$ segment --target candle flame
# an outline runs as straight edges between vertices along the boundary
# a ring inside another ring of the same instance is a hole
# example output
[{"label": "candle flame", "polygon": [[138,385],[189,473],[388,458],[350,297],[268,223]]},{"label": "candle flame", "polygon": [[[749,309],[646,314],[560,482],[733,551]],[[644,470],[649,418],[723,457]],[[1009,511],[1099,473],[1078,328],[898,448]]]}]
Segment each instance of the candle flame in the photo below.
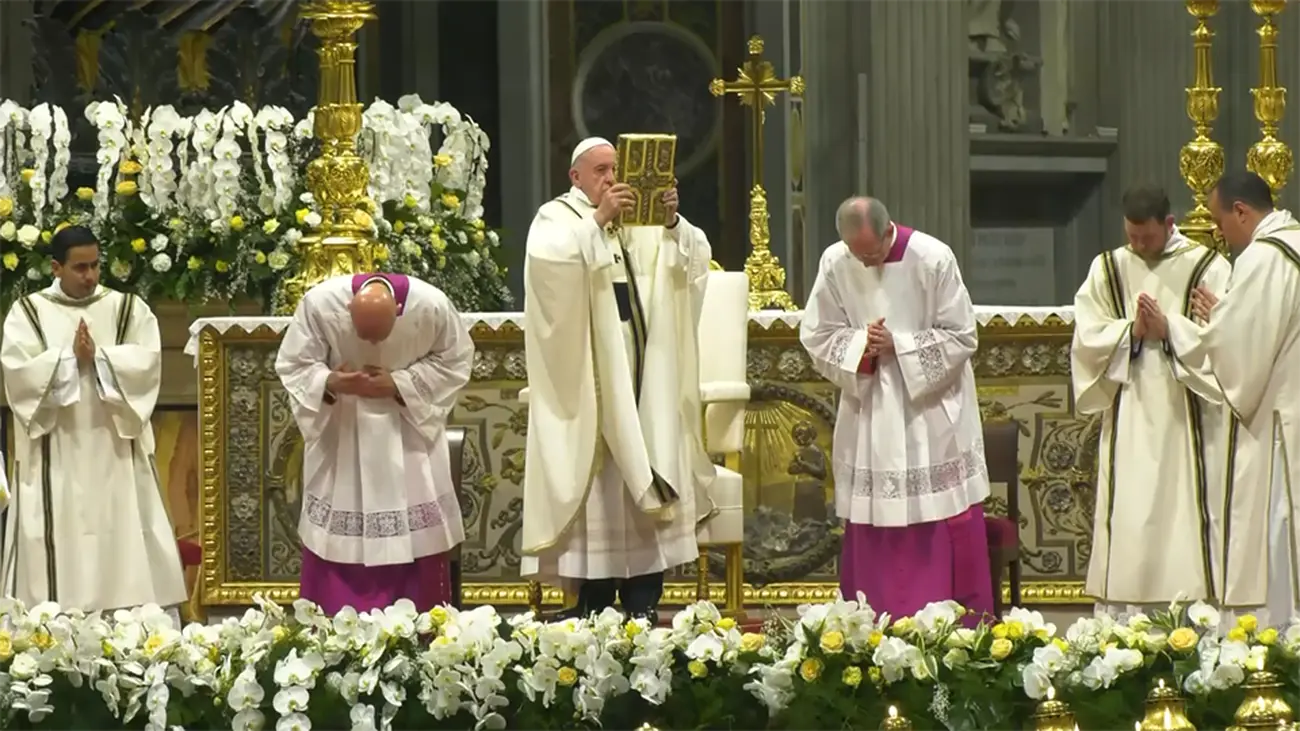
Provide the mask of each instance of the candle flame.
[{"label": "candle flame", "polygon": [[898,712],[896,707],[891,705],[888,710],[889,716],[892,719],[896,719],[898,716]]},{"label": "candle flame", "polygon": [[1141,723],[1139,722],[1135,722],[1134,727],[1135,731],[1141,731]]},{"label": "candle flame", "polygon": [[1165,683],[1164,679],[1159,679],[1158,682],[1158,688],[1162,690],[1166,689],[1165,688]]},{"label": "candle flame", "polygon": [[1046,697],[1049,702],[1055,699],[1055,691],[1053,686],[1049,686],[1047,690],[1047,695]]}]

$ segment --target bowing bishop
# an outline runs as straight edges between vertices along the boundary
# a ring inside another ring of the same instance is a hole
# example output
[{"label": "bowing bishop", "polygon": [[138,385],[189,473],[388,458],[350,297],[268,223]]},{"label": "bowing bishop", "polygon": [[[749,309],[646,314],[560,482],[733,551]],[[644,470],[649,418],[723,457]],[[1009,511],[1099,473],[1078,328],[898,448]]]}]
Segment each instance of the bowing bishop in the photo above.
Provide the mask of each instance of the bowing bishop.
[{"label": "bowing bishop", "polygon": [[101,250],[92,231],[72,225],[57,232],[49,243],[54,281],[48,288],[15,302],[5,317],[0,357],[6,395],[15,420],[15,478],[6,514],[0,592],[31,605],[46,600],[84,611],[123,609],[150,603],[173,609],[187,599],[181,562],[157,478],[151,418],[159,392],[161,350],[157,320],[143,299],[99,286]]},{"label": "bowing bishop", "polygon": [[703,493],[715,473],[701,442],[697,341],[698,316],[711,254],[706,235],[679,215],[675,189],[663,196],[670,223],[664,227],[617,227],[616,218],[634,202],[630,186],[615,182],[615,148],[606,140],[593,137],[578,144],[571,157],[570,191],[540,207],[528,234],[525,270],[525,338],[529,390],[521,574],[578,586],[577,614],[595,613],[619,600],[627,613],[652,617],[662,595],[664,571],[697,558],[696,527],[712,507]]},{"label": "bowing bishop", "polygon": [[1288,211],[1275,209],[1271,189],[1258,175],[1245,171],[1224,175],[1210,194],[1209,209],[1229,248],[1237,254],[1225,294],[1220,297],[1207,286],[1195,290],[1193,308],[1210,321],[1199,340],[1230,414],[1227,429],[1227,462],[1222,535],[1225,578],[1220,592],[1222,604],[1236,612],[1254,612],[1261,626],[1286,627],[1300,608],[1300,562],[1296,559],[1300,537],[1300,461],[1294,457],[1300,450],[1300,318],[1300,224]]},{"label": "bowing bishop", "polygon": [[298,305],[275,362],[277,372],[292,401],[294,416],[304,441],[302,511],[298,529],[303,548],[300,595],[332,615],[347,606],[361,612],[382,609],[405,597],[423,611],[451,602],[450,551],[465,539],[462,515],[453,483],[446,432],[447,419],[471,374],[475,346],[455,307],[441,290],[423,281],[395,273],[333,277],[309,290]]},{"label": "bowing bishop", "polygon": [[[1075,299],[1075,326],[1071,357],[1073,390],[1078,414],[1102,416],[1094,529],[1086,592],[1098,600],[1098,611],[1115,614],[1165,609],[1177,598],[1214,601],[1221,581],[1215,535],[1222,502],[1221,393],[1204,363],[1192,367],[1186,355],[1198,346],[1201,325],[1192,309],[1192,292],[1200,286],[1221,295],[1232,267],[1212,249],[1198,245],[1176,230],[1168,196],[1159,187],[1134,187],[1123,195],[1124,228],[1130,244],[1098,255]],[[1150,550],[1152,534],[1161,536],[1161,550]]]},{"label": "bowing bishop", "polygon": [[968,623],[993,612],[992,582],[982,502],[990,493],[971,358],[978,346],[975,313],[951,249],[936,238],[891,221],[884,204],[873,198],[849,198],[839,208],[836,224],[842,240],[825,250],[800,326],[800,338],[816,370],[841,389],[833,440],[836,514],[846,521],[840,567],[842,594],[849,599],[861,592],[876,611],[909,617],[932,601],[955,600],[971,610]]}]

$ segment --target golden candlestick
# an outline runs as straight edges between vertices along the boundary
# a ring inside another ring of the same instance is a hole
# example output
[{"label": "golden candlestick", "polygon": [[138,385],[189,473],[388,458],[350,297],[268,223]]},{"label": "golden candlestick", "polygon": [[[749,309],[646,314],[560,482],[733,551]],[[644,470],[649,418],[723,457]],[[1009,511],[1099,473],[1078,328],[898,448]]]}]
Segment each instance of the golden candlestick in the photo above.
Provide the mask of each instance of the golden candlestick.
[{"label": "golden candlestick", "polygon": [[1193,193],[1193,206],[1180,225],[1180,230],[1190,238],[1205,246],[1222,248],[1222,243],[1216,241],[1214,224],[1207,203],[1210,191],[1224,172],[1225,160],[1222,146],[1210,138],[1212,126],[1218,115],[1218,99],[1221,89],[1213,85],[1211,47],[1214,34],[1207,24],[1219,10],[1219,0],[1186,0],[1187,11],[1196,19],[1196,26],[1192,33],[1194,45],[1194,78],[1191,86],[1186,88],[1186,111],[1193,124],[1194,138],[1182,147],[1179,157],[1180,174]]},{"label": "golden candlestick", "polygon": [[913,727],[909,719],[901,715],[896,706],[889,706],[887,715],[883,721],[881,727],[882,731],[912,731]]},{"label": "golden candlestick", "polygon": [[1243,684],[1245,697],[1234,715],[1234,724],[1226,731],[1247,731],[1251,729],[1276,729],[1290,726],[1294,720],[1292,710],[1280,694],[1281,683],[1275,674],[1261,669],[1251,673]]},{"label": "golden candlestick", "polygon": [[321,154],[307,165],[306,182],[318,206],[323,223],[299,241],[300,263],[296,275],[285,280],[277,301],[279,311],[290,314],[308,289],[331,277],[374,271],[374,241],[371,235],[373,205],[367,200],[368,166],[355,152],[355,141],[362,124],[362,105],[357,102],[355,71],[355,34],[367,21],[375,19],[374,3],[364,0],[307,0],[302,6],[301,17],[310,21],[312,30],[319,40],[320,78],[317,104],[314,110],[314,134],[321,144]]},{"label": "golden candlestick", "polygon": [[738,95],[742,105],[751,107],[752,113],[751,161],[753,169],[749,217],[751,252],[743,266],[750,283],[749,301],[751,310],[774,309],[795,310],[794,302],[785,288],[785,273],[779,261],[770,251],[770,234],[766,196],[762,183],[763,157],[763,129],[766,106],[775,104],[777,94],[787,92],[795,96],[802,95],[805,87],[803,79],[797,75],[785,80],[778,79],[771,63],[762,58],[764,43],[757,34],[748,41],[748,59],[737,71],[737,77],[732,83],[716,77],[708,87],[714,96],[721,97],[729,93]]},{"label": "golden candlestick", "polygon": [[1195,731],[1195,728],[1186,714],[1186,705],[1184,700],[1176,689],[1166,685],[1162,678],[1148,695],[1145,704],[1145,717],[1138,727],[1138,731]]},{"label": "golden candlestick", "polygon": [[1277,85],[1277,42],[1278,30],[1274,19],[1285,7],[1285,0],[1250,0],[1251,9],[1262,19],[1257,33],[1260,40],[1259,58],[1260,72],[1259,86],[1251,90],[1254,101],[1254,113],[1261,126],[1261,139],[1250,148],[1247,157],[1247,168],[1265,180],[1271,189],[1275,198],[1286,185],[1293,170],[1293,157],[1290,148],[1276,136],[1285,111],[1286,101],[1286,89]]},{"label": "golden candlestick", "polygon": [[1067,703],[1057,699],[1054,687],[1049,686],[1046,700],[1039,704],[1033,716],[1036,731],[1077,731],[1077,725],[1072,711]]}]

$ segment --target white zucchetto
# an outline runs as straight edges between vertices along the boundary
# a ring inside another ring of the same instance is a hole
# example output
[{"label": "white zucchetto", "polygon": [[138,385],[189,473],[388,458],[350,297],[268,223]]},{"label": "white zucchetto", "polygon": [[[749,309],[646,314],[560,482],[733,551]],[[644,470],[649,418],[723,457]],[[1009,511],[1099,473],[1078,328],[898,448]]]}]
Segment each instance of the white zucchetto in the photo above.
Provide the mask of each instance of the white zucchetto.
[{"label": "white zucchetto", "polygon": [[606,146],[615,147],[612,143],[601,137],[590,137],[581,141],[574,149],[571,158],[571,166],[575,164],[579,157],[591,149],[601,146]]}]

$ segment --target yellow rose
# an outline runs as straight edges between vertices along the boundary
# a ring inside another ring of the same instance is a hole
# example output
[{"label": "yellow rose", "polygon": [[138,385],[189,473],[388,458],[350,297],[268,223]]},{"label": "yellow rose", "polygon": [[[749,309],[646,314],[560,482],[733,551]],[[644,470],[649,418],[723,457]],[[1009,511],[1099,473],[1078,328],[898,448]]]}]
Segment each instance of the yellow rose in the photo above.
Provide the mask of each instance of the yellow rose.
[{"label": "yellow rose", "polygon": [[1244,614],[1237,619],[1237,626],[1248,633],[1253,632],[1258,628],[1258,619],[1252,614]]},{"label": "yellow rose", "polygon": [[823,662],[817,658],[811,657],[806,659],[799,665],[799,673],[801,678],[806,682],[810,683],[816,681],[820,676],[824,668]]},{"label": "yellow rose", "polygon": [[76,196],[79,200],[86,201],[92,200],[95,194],[94,189],[87,187],[79,187],[76,191]]},{"label": "yellow rose", "polygon": [[1005,638],[999,638],[992,641],[990,648],[990,656],[996,660],[1002,660],[1009,656],[1013,649],[1013,643],[1009,640]]},{"label": "yellow rose", "polygon": [[222,273],[228,272],[229,268],[229,263],[223,260],[218,259],[214,264],[214,268],[217,272]]},{"label": "yellow rose", "polygon": [[302,208],[295,211],[295,219],[298,225],[303,225],[306,218],[309,214],[310,210],[306,208]]},{"label": "yellow rose", "polygon": [[68,227],[72,224],[66,221],[61,222],[55,227],[54,232],[56,234],[63,230],[63,229]]},{"label": "yellow rose", "polygon": [[373,224],[373,219],[365,210],[354,210],[353,215],[353,220],[355,224],[364,228],[370,228]]},{"label": "yellow rose", "polygon": [[11,271],[15,270],[19,262],[19,259],[16,253],[12,252],[6,252],[0,261],[5,269]]},{"label": "yellow rose", "polygon": [[842,681],[844,685],[854,688],[859,686],[863,678],[863,674],[861,668],[854,666],[849,666],[842,672]]},{"label": "yellow rose", "polygon": [[192,271],[198,271],[202,266],[202,260],[198,257],[190,256],[187,262],[187,268]]},{"label": "yellow rose", "polygon": [[9,631],[5,630],[0,630],[0,661],[8,661],[13,655],[13,646],[12,637]]},{"label": "yellow rose", "polygon": [[1248,638],[1248,632],[1240,627],[1235,627],[1227,633],[1227,639],[1232,641],[1245,642]]},{"label": "yellow rose", "polygon": [[879,667],[869,667],[867,673],[868,677],[874,685],[880,685],[883,679],[882,672]]},{"label": "yellow rose", "polygon": [[267,257],[265,253],[259,250],[255,250],[254,259],[257,264],[266,264]]},{"label": "yellow rose", "polygon": [[1273,628],[1266,628],[1257,635],[1257,639],[1260,644],[1268,646],[1271,646],[1275,644],[1278,638],[1278,631]]},{"label": "yellow rose", "polygon": [[376,261],[384,262],[388,260],[390,253],[388,246],[381,244],[375,244],[373,251],[373,256]]},{"label": "yellow rose", "polygon": [[472,226],[476,229],[480,231],[484,230],[485,226],[485,222],[480,218],[477,218],[472,221]]},{"label": "yellow rose", "polygon": [[1022,622],[1017,620],[1013,620],[1006,623],[1007,627],[1007,637],[1011,639],[1019,639],[1024,637],[1026,633],[1026,629]]},{"label": "yellow rose", "polygon": [[874,648],[879,646],[883,639],[883,632],[876,630],[870,633],[868,640],[869,645]]},{"label": "yellow rose", "polygon": [[393,229],[395,233],[401,234],[405,230],[406,226],[404,222],[399,220],[393,224]]},{"label": "yellow rose", "polygon": [[740,647],[742,652],[758,652],[765,644],[766,640],[765,635],[754,633],[744,633],[741,638]]},{"label": "yellow rose", "polygon": [[835,631],[831,631],[822,634],[820,641],[820,646],[822,650],[828,653],[837,653],[842,652],[845,644],[845,637],[841,632]]},{"label": "yellow rose", "polygon": [[417,199],[413,195],[407,194],[403,200],[404,205],[408,208],[416,208],[418,204]]},{"label": "yellow rose", "polygon": [[268,235],[272,235],[280,228],[280,222],[276,218],[266,219],[262,226],[263,232]]},{"label": "yellow rose", "polygon": [[35,174],[35,169],[23,169],[20,174],[20,176],[23,182],[30,182]]},{"label": "yellow rose", "polygon": [[997,624],[992,627],[991,632],[992,636],[996,639],[1003,639],[1007,637],[1008,631],[1005,624]]},{"label": "yellow rose", "polygon": [[119,166],[119,171],[124,174],[129,175],[139,174],[143,169],[141,165],[133,160],[128,159],[122,161]]},{"label": "yellow rose", "polygon": [[7,217],[13,213],[14,203],[12,199],[8,197],[0,197],[0,217]]},{"label": "yellow rose", "polygon": [[578,673],[574,668],[566,666],[560,668],[557,673],[557,681],[559,685],[566,686],[572,686],[578,680]]},{"label": "yellow rose", "polygon": [[486,237],[482,231],[474,231],[471,235],[471,239],[475,245],[481,245],[484,241]]},{"label": "yellow rose", "polygon": [[634,621],[628,621],[624,627],[624,632],[628,638],[633,638],[642,633],[642,628],[640,624]]},{"label": "yellow rose", "polygon": [[687,668],[689,673],[692,677],[697,679],[706,677],[708,673],[708,668],[706,664],[699,660],[693,660],[688,663]]},{"label": "yellow rose", "polygon": [[436,233],[431,233],[429,236],[429,242],[432,249],[436,252],[442,252],[446,250],[447,246],[446,242]]},{"label": "yellow rose", "polygon": [[446,609],[440,606],[439,607],[435,607],[429,611],[430,618],[435,625],[440,626],[444,624],[449,620],[450,616]]},{"label": "yellow rose", "polygon": [[52,232],[48,231],[41,231],[40,237],[42,242],[48,244],[52,240],[53,236]]},{"label": "yellow rose", "polygon": [[446,167],[452,163],[452,159],[450,155],[444,154],[438,154],[433,157],[433,163],[435,167]]},{"label": "yellow rose", "polygon": [[443,193],[440,200],[445,207],[450,208],[459,208],[461,201],[454,193],[446,192],[448,193]]},{"label": "yellow rose", "polygon": [[118,195],[123,196],[134,196],[138,191],[138,187],[136,183],[128,180],[118,183],[115,189]]},{"label": "yellow rose", "polygon": [[1179,652],[1185,652],[1195,647],[1199,639],[1197,633],[1189,627],[1180,627],[1171,632],[1168,638],[1168,643],[1171,648]]},{"label": "yellow rose", "polygon": [[736,623],[734,619],[729,617],[723,617],[717,624],[718,629],[725,631],[730,631],[736,627]]},{"label": "yellow rose", "polygon": [[130,248],[136,253],[142,253],[146,251],[148,247],[148,244],[146,240],[142,238],[136,238],[130,241]]},{"label": "yellow rose", "polygon": [[241,216],[235,215],[230,218],[229,223],[231,229],[236,232],[244,230],[245,223]]}]

